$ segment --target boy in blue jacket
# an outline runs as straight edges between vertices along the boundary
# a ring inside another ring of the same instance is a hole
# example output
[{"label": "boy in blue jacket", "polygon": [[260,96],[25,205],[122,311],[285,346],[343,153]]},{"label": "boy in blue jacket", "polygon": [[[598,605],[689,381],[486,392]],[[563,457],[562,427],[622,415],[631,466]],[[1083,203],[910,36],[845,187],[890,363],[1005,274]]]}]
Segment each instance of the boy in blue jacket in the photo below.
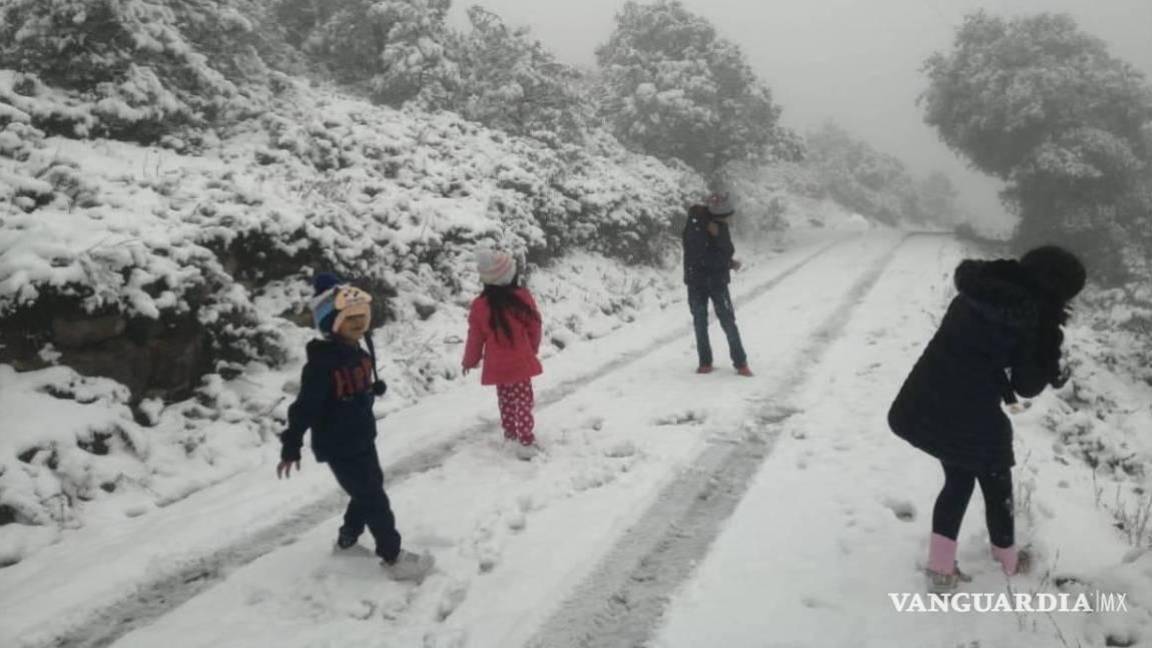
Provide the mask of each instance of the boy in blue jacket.
[{"label": "boy in blue jacket", "polygon": [[[367,525],[376,542],[376,553],[391,576],[397,580],[421,580],[433,566],[432,555],[403,551],[388,497],[384,490],[383,476],[375,446],[376,426],[373,404],[376,397],[385,394],[386,386],[377,376],[372,340],[368,333],[371,320],[371,296],[330,274],[322,273],[314,278],[313,320],[325,339],[311,341],[307,346],[307,361],[303,369],[299,394],[288,410],[288,428],[281,436],[281,460],[277,468],[277,477],[290,477],[293,466],[300,470],[301,450],[305,430],[312,429],[312,448],[318,462],[327,462],[338,483],[351,498],[336,543],[337,549],[353,548]],[[367,343],[368,352],[360,345],[361,339]]]}]

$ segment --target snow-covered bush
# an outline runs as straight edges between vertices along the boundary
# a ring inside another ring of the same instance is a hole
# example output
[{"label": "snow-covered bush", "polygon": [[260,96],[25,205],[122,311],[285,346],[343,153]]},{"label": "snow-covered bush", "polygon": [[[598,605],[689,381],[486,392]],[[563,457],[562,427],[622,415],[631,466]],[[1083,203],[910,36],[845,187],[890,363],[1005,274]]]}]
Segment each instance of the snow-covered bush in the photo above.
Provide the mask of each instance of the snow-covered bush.
[{"label": "snow-covered bush", "polygon": [[620,140],[635,149],[665,159],[679,159],[705,175],[712,175],[730,161],[766,155],[779,135],[776,130],[780,109],[772,100],[771,93],[752,70],[739,46],[719,36],[711,22],[688,11],[678,0],[660,0],[651,4],[628,2],[617,16],[616,28],[610,38],[596,53],[607,90],[602,110]]},{"label": "snow-covered bush", "polygon": [[445,22],[451,0],[334,0],[320,4],[306,0],[282,0],[276,13],[288,23],[290,32],[303,41],[306,50],[321,60],[344,82],[362,84],[369,88],[376,100],[395,107],[414,99],[426,107],[444,106],[459,82],[459,70],[448,49],[451,36]]},{"label": "snow-covered bush", "polygon": [[1097,503],[1115,515],[1117,528],[1128,535],[1134,546],[1152,541],[1147,524],[1148,480],[1152,474],[1152,364],[1152,285],[1146,278],[1118,288],[1106,289],[1090,286],[1078,300],[1078,307],[1068,331],[1067,356],[1072,375],[1071,383],[1057,393],[1058,403],[1044,416],[1044,424],[1057,438],[1053,446],[1058,452],[1085,462],[1104,486],[1098,487]]},{"label": "snow-covered bush", "polygon": [[[569,145],[556,148],[531,138],[510,137],[447,113],[400,112],[309,90],[302,85],[286,92],[279,109],[247,124],[208,157],[106,142],[92,148],[74,140],[47,137],[22,121],[10,122],[0,136],[0,172],[16,190],[0,194],[0,199],[20,208],[0,223],[0,313],[5,323],[0,361],[42,367],[39,351],[61,332],[43,324],[64,311],[70,319],[61,326],[87,326],[87,318],[120,317],[126,326],[91,351],[64,346],[59,361],[118,378],[139,397],[154,387],[168,396],[187,394],[203,371],[235,371],[251,360],[276,363],[283,355],[272,321],[251,308],[269,286],[305,280],[313,270],[330,269],[354,278],[377,294],[379,322],[413,316],[408,294],[435,295],[438,302],[454,302],[471,290],[471,250],[483,241],[503,245],[539,265],[575,249],[601,252],[631,263],[661,259],[686,204],[704,189],[692,172],[628,152],[603,132],[591,137],[588,149]],[[179,381],[150,383],[150,356],[162,349],[189,359]],[[140,362],[97,369],[111,344]],[[299,313],[307,301],[299,294],[272,315]]]},{"label": "snow-covered bush", "polygon": [[450,107],[466,117],[493,128],[520,135],[532,135],[542,139],[557,136],[570,141],[579,140],[586,128],[589,116],[595,110],[589,97],[581,92],[579,71],[558,62],[552,54],[523,27],[509,28],[497,15],[479,6],[467,9],[472,31],[459,37],[456,52],[461,72],[460,84]]},{"label": "snow-covered bush", "polygon": [[924,219],[915,182],[902,162],[893,156],[879,151],[867,143],[856,138],[835,124],[828,123],[820,129],[809,134],[807,138],[808,154],[806,160],[827,195],[847,208],[883,223],[894,224],[904,221],[918,222]]},{"label": "snow-covered bush", "polygon": [[[265,70],[254,44],[252,22],[231,4],[208,0],[13,0],[0,9],[0,68],[19,70],[23,75],[0,100],[33,116],[34,124],[47,131],[68,136],[103,135],[145,142],[158,141],[166,134],[226,117],[251,113],[257,108],[242,81]],[[44,95],[45,86],[68,91],[77,109],[70,112],[36,110],[37,99]]]},{"label": "snow-covered bush", "polygon": [[926,122],[936,127],[945,143],[970,159],[975,167],[1008,183],[1004,196],[1019,211],[1020,223],[1015,242],[1020,249],[1055,240],[1079,252],[1094,265],[1090,269],[1098,279],[1118,286],[1129,279],[1124,264],[1110,261],[1132,255],[1147,257],[1148,203],[1141,204],[1152,157],[1152,89],[1143,73],[1111,55],[1105,42],[1082,31],[1070,16],[1044,13],[1005,19],[979,11],[968,16],[957,30],[952,51],[935,54],[924,64],[930,83],[922,98]]}]

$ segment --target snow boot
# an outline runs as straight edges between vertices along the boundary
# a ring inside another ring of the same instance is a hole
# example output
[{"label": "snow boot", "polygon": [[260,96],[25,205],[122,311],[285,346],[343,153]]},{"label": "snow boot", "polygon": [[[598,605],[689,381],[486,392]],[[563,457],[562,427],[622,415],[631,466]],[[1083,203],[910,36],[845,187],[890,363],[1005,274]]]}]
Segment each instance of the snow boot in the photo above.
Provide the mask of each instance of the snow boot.
[{"label": "snow boot", "polygon": [[335,544],[337,549],[344,550],[350,549],[358,544],[358,538],[353,536],[343,534],[339,534]]},{"label": "snow boot", "polygon": [[1030,547],[1026,546],[1018,549],[1014,546],[1003,548],[992,545],[992,556],[1001,566],[1006,576],[1021,575],[1027,575],[1033,567],[1034,557]]},{"label": "snow boot", "polygon": [[971,577],[960,570],[958,564],[954,564],[950,573],[942,573],[936,572],[930,569],[926,570],[927,582],[927,590],[929,594],[949,594],[955,592],[958,588],[960,583],[968,583],[972,581]]},{"label": "snow boot", "polygon": [[402,549],[395,560],[391,562],[382,559],[381,564],[392,579],[397,581],[406,582],[410,581],[421,582],[427,574],[435,565],[434,557],[427,552],[418,554]]},{"label": "snow boot", "polygon": [[713,369],[712,365],[700,365],[695,372],[698,374],[708,374],[712,373]]},{"label": "snow boot", "polygon": [[754,375],[751,371],[748,365],[743,365],[736,368],[737,374],[744,377],[753,377]]},{"label": "snow boot", "polygon": [[955,540],[933,533],[930,539],[929,556],[926,572],[929,593],[938,594],[949,593],[956,590],[960,582],[971,582],[971,578],[959,570],[956,560],[957,544]]},{"label": "snow boot", "polygon": [[542,451],[540,447],[534,442],[531,444],[518,444],[518,445],[515,451],[517,458],[523,461],[530,461],[540,455]]}]

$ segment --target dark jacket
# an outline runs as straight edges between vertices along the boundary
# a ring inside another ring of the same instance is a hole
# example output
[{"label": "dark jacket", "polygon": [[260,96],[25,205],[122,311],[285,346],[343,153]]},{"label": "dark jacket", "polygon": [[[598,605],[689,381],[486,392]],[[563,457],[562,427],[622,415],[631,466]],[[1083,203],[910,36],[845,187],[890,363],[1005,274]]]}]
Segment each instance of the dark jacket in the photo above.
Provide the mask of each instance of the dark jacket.
[{"label": "dark jacket", "polygon": [[[888,414],[889,425],[896,434],[941,461],[978,472],[1006,469],[1014,465],[1011,424],[1001,404],[1015,402],[1016,394],[1028,398],[1038,395],[1048,384],[1063,384],[1059,375],[1059,325],[1044,318],[1049,309],[1016,261],[965,261],[956,269],[955,283],[960,295],[953,299],[938,330],[908,376]],[[1057,346],[1054,350],[1039,348],[1044,341]]]},{"label": "dark jacket", "polygon": [[[684,270],[684,283],[690,285],[727,285],[730,281],[730,271],[733,257],[735,252],[728,224],[722,221],[713,221],[705,206],[694,206],[690,210],[682,235]],[[706,228],[711,221],[718,225],[718,235],[712,236]]]},{"label": "dark jacket", "polygon": [[307,361],[303,369],[299,394],[288,410],[288,429],[282,435],[282,459],[298,459],[305,430],[312,429],[312,447],[317,460],[323,462],[333,458],[349,457],[373,448],[377,432],[373,406],[375,395],[373,388],[373,362],[370,355],[359,346],[328,339],[311,341],[307,347]]}]

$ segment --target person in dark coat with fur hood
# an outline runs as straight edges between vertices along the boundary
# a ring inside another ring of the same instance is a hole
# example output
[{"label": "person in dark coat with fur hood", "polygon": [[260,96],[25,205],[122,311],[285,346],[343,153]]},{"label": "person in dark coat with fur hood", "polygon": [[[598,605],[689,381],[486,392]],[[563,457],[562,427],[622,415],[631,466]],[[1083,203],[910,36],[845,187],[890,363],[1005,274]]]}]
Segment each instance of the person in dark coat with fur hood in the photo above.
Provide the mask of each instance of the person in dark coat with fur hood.
[{"label": "person in dark coat with fur hood", "polygon": [[1014,464],[1012,426],[1002,406],[1015,406],[1018,397],[1033,398],[1049,386],[1060,388],[1070,377],[1062,365],[1062,328],[1068,317],[1068,304],[1083,288],[1087,277],[1083,264],[1071,253],[1053,245],[1032,250],[1018,260],[962,261],[953,277],[959,294],[952,301],[939,328],[907,378],[890,409],[887,420],[894,433],[941,462],[946,480],[934,506],[927,572],[932,592],[951,592],[965,576],[956,567],[957,536],[975,484],[979,482],[985,502],[992,553],[1008,576],[1028,570],[1031,556],[1016,547],[1011,469]]}]

